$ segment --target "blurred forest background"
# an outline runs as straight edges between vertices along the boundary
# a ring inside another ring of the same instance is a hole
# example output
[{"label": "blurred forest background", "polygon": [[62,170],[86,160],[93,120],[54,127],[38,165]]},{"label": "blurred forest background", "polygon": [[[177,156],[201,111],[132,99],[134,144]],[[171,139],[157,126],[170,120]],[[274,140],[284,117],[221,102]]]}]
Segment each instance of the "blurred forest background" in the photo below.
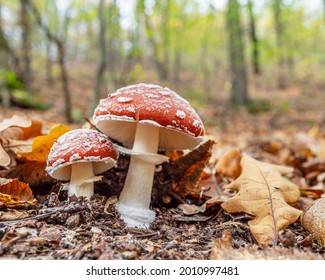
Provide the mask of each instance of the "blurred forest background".
[{"label": "blurred forest background", "polygon": [[[154,83],[169,87],[191,101],[192,105],[204,114],[207,108],[229,108],[230,104],[237,105],[250,113],[273,112],[277,114],[294,113],[309,106],[318,106],[317,115],[312,116],[314,122],[322,122],[324,117],[322,103],[325,99],[325,0],[163,0],[64,0],[52,1],[30,0],[0,0],[0,94],[2,112],[11,106],[16,106],[47,110],[49,118],[61,117],[70,122],[90,116],[99,99],[120,87],[139,82]],[[210,117],[217,117],[218,113],[214,112]]]}]

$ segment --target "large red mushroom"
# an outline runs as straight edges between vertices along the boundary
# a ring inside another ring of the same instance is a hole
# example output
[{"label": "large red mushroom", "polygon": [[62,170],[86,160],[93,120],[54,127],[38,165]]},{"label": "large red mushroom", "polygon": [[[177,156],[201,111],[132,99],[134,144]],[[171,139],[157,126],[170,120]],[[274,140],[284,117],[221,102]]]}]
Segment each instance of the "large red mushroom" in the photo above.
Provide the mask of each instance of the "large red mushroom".
[{"label": "large red mushroom", "polygon": [[149,209],[151,197],[151,193],[156,164],[160,164],[165,158],[157,154],[158,150],[191,149],[197,146],[203,138],[204,132],[204,126],[199,116],[186,100],[168,88],[150,84],[138,84],[122,88],[102,99],[95,110],[93,117],[95,124],[99,130],[128,147],[132,148],[130,164],[125,184],[120,196],[117,208],[123,219],[129,227],[148,227],[155,218],[155,212]]},{"label": "large red mushroom", "polygon": [[50,176],[58,180],[70,181],[67,186],[69,195],[84,196],[89,199],[94,193],[94,182],[102,179],[102,176],[97,176],[115,165],[118,157],[118,153],[107,136],[95,130],[85,128],[72,130],[59,137],[52,147],[48,156],[46,169]]}]

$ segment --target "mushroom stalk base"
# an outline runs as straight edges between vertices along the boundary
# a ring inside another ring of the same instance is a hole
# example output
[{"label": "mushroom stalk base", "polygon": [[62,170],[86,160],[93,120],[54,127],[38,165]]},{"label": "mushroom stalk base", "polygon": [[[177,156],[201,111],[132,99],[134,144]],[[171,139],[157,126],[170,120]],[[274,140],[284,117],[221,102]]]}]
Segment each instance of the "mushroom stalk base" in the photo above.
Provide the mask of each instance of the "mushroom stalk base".
[{"label": "mushroom stalk base", "polygon": [[68,192],[69,196],[74,195],[78,197],[83,196],[87,197],[89,199],[94,193],[94,181],[98,181],[101,177],[95,176],[93,170],[92,162],[79,162],[81,163],[76,163],[71,166],[71,178],[70,182],[68,186]]},{"label": "mushroom stalk base", "polygon": [[[129,227],[148,227],[155,218],[155,212],[149,209],[153,182],[155,170],[155,164],[145,160],[145,158],[131,155],[130,165],[124,187],[120,195],[119,201],[116,207],[122,218]],[[151,125],[138,123],[133,148],[133,152],[148,153],[152,153],[156,154],[158,150],[159,134],[159,127]]]}]

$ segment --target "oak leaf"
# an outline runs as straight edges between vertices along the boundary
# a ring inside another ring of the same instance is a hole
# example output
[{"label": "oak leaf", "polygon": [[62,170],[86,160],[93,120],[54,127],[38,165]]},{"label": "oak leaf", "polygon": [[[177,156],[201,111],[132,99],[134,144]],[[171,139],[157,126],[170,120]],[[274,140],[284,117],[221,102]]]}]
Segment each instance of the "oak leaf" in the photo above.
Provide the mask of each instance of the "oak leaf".
[{"label": "oak leaf", "polygon": [[236,148],[232,148],[223,154],[218,161],[215,167],[216,174],[219,175],[226,176],[234,179],[238,177],[241,173],[241,168],[240,164],[241,156],[240,150]]},{"label": "oak leaf", "polygon": [[309,207],[302,213],[300,219],[302,226],[312,234],[313,238],[319,241],[322,245],[323,246],[325,246],[325,197],[321,197],[323,198],[318,199]]},{"label": "oak leaf", "polygon": [[18,207],[24,207],[35,204],[37,203],[36,199],[34,199],[32,192],[29,186],[25,183],[21,182],[17,179],[10,179],[0,178],[0,208],[3,207],[13,208]]},{"label": "oak leaf", "polygon": [[288,167],[274,165],[258,161],[243,153],[241,162],[242,174],[234,181],[225,187],[239,192],[236,195],[221,205],[224,210],[230,213],[239,212],[243,212],[256,216],[253,220],[249,221],[248,224],[253,235],[260,245],[277,244],[278,232],[297,220],[302,212],[289,205],[297,201],[300,195],[298,186],[297,186],[281,175],[290,170]]},{"label": "oak leaf", "polygon": [[48,134],[43,136],[39,136],[35,138],[32,144],[32,150],[29,152],[17,152],[17,154],[20,160],[24,161],[28,161],[45,162],[52,146],[57,139],[62,135],[70,130],[70,128],[62,124],[55,124],[50,130]]},{"label": "oak leaf", "polygon": [[8,143],[8,139],[9,141],[8,134],[6,137],[6,134],[10,128],[14,128],[18,127],[21,128],[25,128],[31,126],[32,122],[28,117],[23,115],[17,114],[16,114],[9,118],[3,119],[0,123],[0,154],[0,165],[2,166],[6,166],[10,164],[11,160],[11,159],[8,153],[7,153],[10,148],[9,149]]}]

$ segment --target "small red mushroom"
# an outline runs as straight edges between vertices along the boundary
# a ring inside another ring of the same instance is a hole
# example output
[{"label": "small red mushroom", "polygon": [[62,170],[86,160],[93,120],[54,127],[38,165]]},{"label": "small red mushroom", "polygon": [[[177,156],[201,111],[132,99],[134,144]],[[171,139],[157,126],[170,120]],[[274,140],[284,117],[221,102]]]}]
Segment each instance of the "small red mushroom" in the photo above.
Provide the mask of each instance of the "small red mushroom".
[{"label": "small red mushroom", "polygon": [[96,126],[104,133],[127,147],[132,147],[130,164],[125,184],[120,196],[117,208],[123,219],[129,227],[148,227],[155,218],[155,212],[149,209],[153,181],[156,164],[160,164],[158,150],[191,149],[197,146],[203,138],[204,132],[204,126],[199,116],[187,101],[170,89],[151,84],[138,84],[119,89],[115,93],[109,94],[107,98],[102,100],[95,110],[93,118]]},{"label": "small red mushroom", "polygon": [[107,136],[95,130],[85,128],[72,130],[59,137],[52,147],[48,156],[46,171],[54,178],[58,180],[63,180],[70,181],[67,186],[69,195],[84,196],[89,199],[94,193],[94,186],[93,182],[101,179],[101,176],[94,176],[102,173],[115,165],[118,157],[118,153]]}]

